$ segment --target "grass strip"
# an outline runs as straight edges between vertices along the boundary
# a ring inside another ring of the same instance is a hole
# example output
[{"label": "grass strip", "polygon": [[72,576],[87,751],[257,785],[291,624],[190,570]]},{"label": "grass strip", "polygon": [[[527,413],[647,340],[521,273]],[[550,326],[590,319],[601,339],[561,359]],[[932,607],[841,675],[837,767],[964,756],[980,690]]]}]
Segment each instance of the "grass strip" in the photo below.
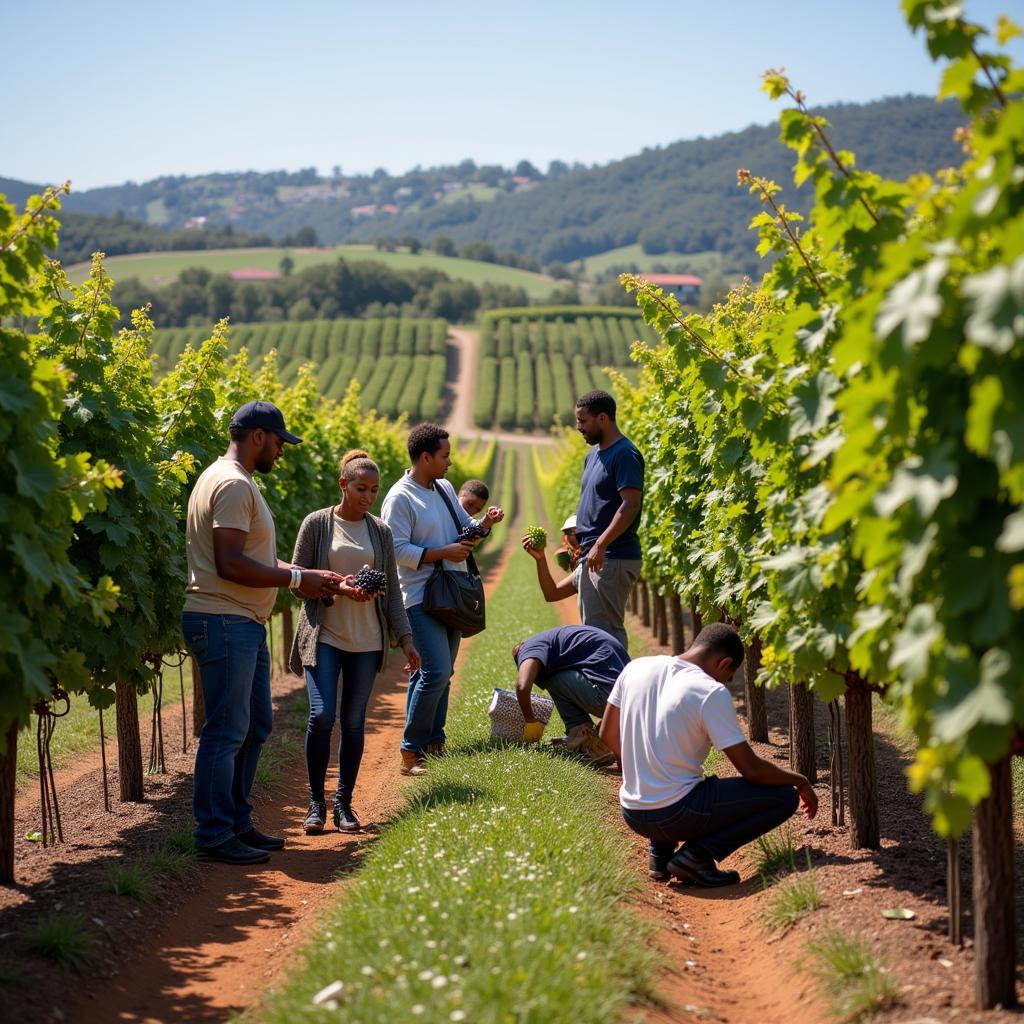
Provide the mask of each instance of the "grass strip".
[{"label": "grass strip", "polygon": [[[512,644],[556,622],[552,609],[539,599],[532,560],[514,557],[488,608],[489,628],[471,643],[448,724],[449,756],[431,761],[428,775],[414,785],[407,810],[386,826],[342,900],[327,916],[287,986],[271,995],[257,1018],[265,1022],[342,1019],[363,1024],[401,1020],[498,1022],[615,1022],[626,1002],[645,995],[653,955],[641,939],[646,927],[620,907],[621,896],[637,882],[624,837],[609,825],[606,782],[583,764],[539,748],[491,744],[486,710],[493,687],[513,685]],[[532,488],[523,503],[532,515]]]}]

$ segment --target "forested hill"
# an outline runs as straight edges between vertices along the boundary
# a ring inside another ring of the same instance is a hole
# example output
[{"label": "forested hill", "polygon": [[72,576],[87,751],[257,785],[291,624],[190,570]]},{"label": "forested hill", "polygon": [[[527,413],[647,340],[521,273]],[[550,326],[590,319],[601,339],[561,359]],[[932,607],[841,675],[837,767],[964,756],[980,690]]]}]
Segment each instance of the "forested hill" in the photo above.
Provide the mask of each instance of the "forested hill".
[{"label": "forested hill", "polygon": [[[749,270],[754,263],[747,225],[758,204],[736,185],[736,170],[742,166],[786,185],[785,203],[799,209],[807,203],[789,187],[792,157],[778,142],[776,124],[648,149],[633,157],[592,168],[553,161],[545,173],[523,160],[513,169],[463,162],[457,166],[413,170],[397,177],[380,170],[371,175],[345,176],[339,166],[326,178],[310,168],[295,172],[218,174],[170,177],[74,193],[66,202],[66,210],[99,215],[118,214],[154,225],[193,232],[201,249],[200,235],[229,225],[239,234],[258,232],[279,241],[313,224],[320,244],[414,236],[425,244],[442,234],[460,245],[474,239],[539,259],[544,264],[572,260],[639,242],[648,253],[719,251],[728,269]],[[822,109],[841,148],[855,152],[859,165],[895,177],[955,164],[959,155],[952,137],[962,118],[955,106],[920,97],[902,97],[861,105],[846,104]],[[663,133],[671,122],[670,103],[651,107],[651,131]],[[0,178],[0,190],[17,202],[39,187]],[[89,236],[102,244],[102,222],[85,221]],[[126,233],[124,221],[116,230],[119,238]],[[152,248],[179,248],[179,242]]]},{"label": "forested hill", "polygon": [[[778,143],[778,127],[774,126],[748,128],[714,138],[685,141],[553,181],[535,189],[486,204],[469,202],[407,213],[396,220],[395,230],[424,237],[444,232],[458,242],[470,238],[484,239],[499,249],[516,249],[538,256],[543,262],[568,261],[638,241],[648,253],[721,251],[728,265],[741,270],[751,266],[753,242],[747,227],[759,204],[736,184],[736,169],[746,167],[785,186],[783,201],[795,208],[807,208],[808,199],[798,200],[792,188],[792,154]],[[822,111],[835,126],[831,137],[856,154],[858,166],[900,179],[920,170],[956,165],[962,157],[953,141],[954,129],[964,121],[954,105],[917,97],[888,100],[864,106],[844,105]],[[372,235],[371,225],[358,225],[358,237]]]}]

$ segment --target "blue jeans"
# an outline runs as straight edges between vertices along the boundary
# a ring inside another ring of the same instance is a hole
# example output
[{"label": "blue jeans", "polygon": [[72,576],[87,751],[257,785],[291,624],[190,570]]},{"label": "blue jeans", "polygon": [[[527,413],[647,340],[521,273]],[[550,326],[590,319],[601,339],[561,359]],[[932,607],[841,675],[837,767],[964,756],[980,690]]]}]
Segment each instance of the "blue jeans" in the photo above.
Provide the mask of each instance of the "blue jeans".
[{"label": "blue jeans", "polygon": [[671,857],[680,841],[685,841],[687,848],[699,856],[705,854],[717,862],[785,821],[797,810],[798,796],[795,787],[786,785],[757,785],[740,778],[720,779],[712,775],[701,782],[677,802],[667,807],[651,810],[622,809],[623,819],[632,830],[649,839],[651,855],[662,858]]},{"label": "blue jeans", "polygon": [[421,668],[411,675],[407,691],[406,724],[401,745],[402,750],[424,753],[428,745],[444,743],[450,684],[461,638],[457,631],[446,626],[425,611],[421,603],[407,609],[414,643],[421,657]]},{"label": "blue jeans", "polygon": [[252,827],[250,795],[261,750],[272,729],[272,705],[270,687],[270,665],[265,626],[245,616],[184,612],[181,621],[186,646],[198,665],[206,716],[196,756],[194,779],[195,844],[200,847],[212,847]]},{"label": "blue jeans", "polygon": [[346,806],[350,805],[363,753],[366,712],[382,652],[345,652],[326,643],[317,643],[315,667],[305,666],[305,673],[310,709],[305,740],[305,750],[311,797],[323,801],[326,773],[330,757],[330,740],[335,719],[338,715],[338,683],[342,683],[340,710],[339,777],[335,802]]},{"label": "blue jeans", "polygon": [[605,710],[607,698],[607,692],[597,687],[582,673],[576,670],[567,669],[550,675],[542,675],[537,681],[537,686],[547,690],[563,721],[567,732],[573,728],[585,724],[592,725],[591,715],[601,719]]}]

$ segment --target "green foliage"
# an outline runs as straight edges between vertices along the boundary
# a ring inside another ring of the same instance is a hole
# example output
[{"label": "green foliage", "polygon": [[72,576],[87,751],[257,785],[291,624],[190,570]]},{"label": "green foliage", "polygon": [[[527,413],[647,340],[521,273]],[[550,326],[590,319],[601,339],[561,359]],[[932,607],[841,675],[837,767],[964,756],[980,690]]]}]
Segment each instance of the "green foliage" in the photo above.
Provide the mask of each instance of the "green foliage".
[{"label": "green foliage", "polygon": [[818,886],[814,870],[810,865],[808,856],[808,871],[796,873],[779,883],[773,888],[767,904],[760,914],[760,918],[767,931],[785,931],[792,927],[800,918],[822,905],[822,896]]},{"label": "green foliage", "polygon": [[857,1021],[896,1003],[900,992],[897,980],[877,958],[866,940],[847,935],[837,929],[830,929],[807,942],[807,954],[800,967],[817,979],[822,986],[836,1015],[844,1020]]},{"label": "green foliage", "polygon": [[141,903],[151,903],[153,896],[154,886],[153,877],[143,865],[137,862],[116,862],[108,866],[106,872],[107,886],[114,895],[132,898]]},{"label": "green foliage", "polygon": [[[123,479],[110,465],[86,452],[69,453],[62,447],[59,429],[72,372],[57,358],[41,358],[36,339],[14,326],[2,326],[0,330],[0,457],[3,467],[3,498],[0,502],[0,543],[7,555],[0,588],[0,669],[5,683],[0,690],[0,743],[11,723],[24,724],[34,703],[50,698],[55,680],[67,690],[87,685],[88,673],[81,649],[66,641],[65,626],[70,619],[87,627],[107,623],[116,603],[117,589],[108,575],[85,576],[67,554],[86,516],[101,514]],[[25,214],[16,218],[12,207],[0,200],[0,324],[46,314],[54,305],[45,284],[45,250],[53,248],[56,238],[55,212],[64,189],[29,199]]]},{"label": "green foliage", "polygon": [[30,950],[62,967],[83,970],[92,964],[96,957],[96,938],[95,931],[80,913],[74,912],[52,913],[36,925],[26,935],[27,946]]},{"label": "green foliage", "polygon": [[1024,121],[1018,99],[1024,78],[1003,53],[982,51],[983,32],[951,8],[926,0],[907,0],[908,20],[925,32],[930,50],[955,60],[942,85],[972,118],[966,163],[955,171],[892,182],[862,168],[832,141],[832,128],[779,71],[765,73],[765,91],[792,104],[781,116],[781,140],[795,152],[794,182],[811,184],[816,199],[806,219],[786,208],[778,184],[741,169],[738,183],[761,201],[759,253],[775,258],[760,284],[737,288],[706,317],[685,314],[673,298],[630,274],[622,278],[666,346],[637,353],[645,368],[639,389],[620,381],[621,425],[647,456],[649,486],[643,513],[645,577],[685,582],[704,612],[722,609],[765,642],[762,676],[768,685],[804,680],[827,701],[851,685],[886,689],[919,739],[911,784],[923,790],[939,832],[959,834],[988,788],[987,763],[1003,756],[1024,717],[1024,693],[1011,666],[1024,659],[1024,427],[1021,418],[1024,347],[1024,195],[1018,186],[1024,159]]}]

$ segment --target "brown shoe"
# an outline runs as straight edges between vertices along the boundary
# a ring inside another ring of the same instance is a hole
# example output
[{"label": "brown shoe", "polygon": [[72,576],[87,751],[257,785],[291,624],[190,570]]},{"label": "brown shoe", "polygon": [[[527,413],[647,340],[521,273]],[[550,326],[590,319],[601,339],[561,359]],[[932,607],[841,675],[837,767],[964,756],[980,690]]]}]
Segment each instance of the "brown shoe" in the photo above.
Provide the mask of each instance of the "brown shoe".
[{"label": "brown shoe", "polygon": [[605,767],[615,762],[615,754],[598,736],[592,725],[584,724],[573,728],[567,733],[563,749],[584,756],[594,767]]},{"label": "brown shoe", "polygon": [[446,756],[446,747],[445,743],[431,743],[433,744],[428,744],[426,752],[428,756],[441,757]]},{"label": "brown shoe", "polygon": [[402,765],[401,763],[400,774],[408,776],[420,776],[426,773],[427,769],[424,753],[409,751],[402,749],[401,753]]}]

